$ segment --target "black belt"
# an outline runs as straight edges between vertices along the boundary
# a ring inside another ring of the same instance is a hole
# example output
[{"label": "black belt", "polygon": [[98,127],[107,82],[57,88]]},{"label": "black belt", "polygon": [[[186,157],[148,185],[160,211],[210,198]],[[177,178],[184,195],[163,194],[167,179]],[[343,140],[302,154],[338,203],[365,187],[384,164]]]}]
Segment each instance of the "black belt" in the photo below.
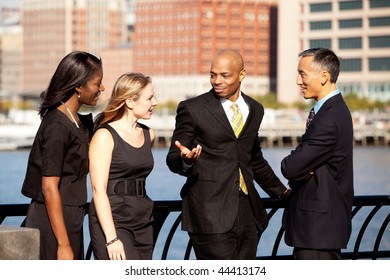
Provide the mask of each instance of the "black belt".
[{"label": "black belt", "polygon": [[137,179],[132,179],[121,181],[117,183],[114,189],[114,191],[117,195],[136,196],[141,197],[145,197],[146,193],[145,184],[145,180],[144,178],[141,178]]}]

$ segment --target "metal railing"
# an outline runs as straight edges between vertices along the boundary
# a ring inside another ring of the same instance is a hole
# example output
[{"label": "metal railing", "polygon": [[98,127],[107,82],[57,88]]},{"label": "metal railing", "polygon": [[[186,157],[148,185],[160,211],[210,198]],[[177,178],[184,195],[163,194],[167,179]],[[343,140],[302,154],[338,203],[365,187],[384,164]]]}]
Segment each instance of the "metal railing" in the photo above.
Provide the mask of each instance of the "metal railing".
[{"label": "metal railing", "polygon": [[[390,259],[390,228],[388,228],[390,221],[390,196],[384,195],[376,196],[357,196],[354,198],[352,223],[361,224],[360,226],[354,226],[349,245],[350,249],[342,250],[342,259]],[[180,227],[181,221],[181,201],[155,201],[153,214],[154,216],[154,243],[155,245],[160,236],[161,231],[163,227],[168,227],[168,234],[163,242],[161,256],[162,260],[168,259],[168,255],[174,241],[174,235],[181,231]],[[281,248],[284,244],[283,238],[284,230],[280,225],[276,230],[271,230],[270,227],[259,237],[259,242],[270,236],[275,237],[271,253],[257,257],[257,259],[272,260],[292,259],[292,253],[281,253]],[[0,206],[0,226],[7,217],[25,217],[29,204],[4,204]],[[270,223],[278,218],[285,208],[285,204],[280,200],[268,198],[262,198],[270,218]],[[192,248],[188,238],[180,246],[183,251],[183,259],[190,259]],[[92,251],[90,243],[85,254],[85,259],[92,259]],[[367,231],[376,232],[370,235],[368,242],[366,237]],[[167,219],[173,215],[176,215],[170,223]],[[87,214],[88,204],[86,204],[86,216]],[[373,242],[373,244],[364,244]]]}]

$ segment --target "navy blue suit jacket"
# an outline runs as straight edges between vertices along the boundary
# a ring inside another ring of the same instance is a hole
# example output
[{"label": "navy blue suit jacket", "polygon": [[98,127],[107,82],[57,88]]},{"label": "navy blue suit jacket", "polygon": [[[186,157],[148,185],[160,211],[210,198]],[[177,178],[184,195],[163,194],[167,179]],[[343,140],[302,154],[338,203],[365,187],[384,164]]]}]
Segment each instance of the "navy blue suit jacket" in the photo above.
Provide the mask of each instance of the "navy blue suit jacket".
[{"label": "navy blue suit jacket", "polygon": [[[287,245],[310,249],[335,249],[346,248],[351,232],[351,213],[354,194],[353,181],[353,126],[350,112],[341,95],[337,94],[325,102],[315,116],[308,129],[302,137],[302,141],[291,154],[282,160],[281,167],[282,174],[289,180],[291,189],[293,189],[289,206],[285,214],[286,222],[285,241]],[[311,176],[306,175],[311,171],[315,173]]]}]

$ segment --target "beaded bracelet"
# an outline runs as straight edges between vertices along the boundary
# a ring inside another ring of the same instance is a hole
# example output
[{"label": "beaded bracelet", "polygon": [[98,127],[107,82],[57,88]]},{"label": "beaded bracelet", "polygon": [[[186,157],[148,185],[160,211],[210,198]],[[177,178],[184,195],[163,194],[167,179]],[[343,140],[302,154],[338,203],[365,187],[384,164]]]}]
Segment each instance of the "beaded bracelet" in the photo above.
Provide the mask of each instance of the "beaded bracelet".
[{"label": "beaded bracelet", "polygon": [[119,240],[118,236],[115,237],[115,238],[110,241],[106,243],[106,246],[108,246]]}]

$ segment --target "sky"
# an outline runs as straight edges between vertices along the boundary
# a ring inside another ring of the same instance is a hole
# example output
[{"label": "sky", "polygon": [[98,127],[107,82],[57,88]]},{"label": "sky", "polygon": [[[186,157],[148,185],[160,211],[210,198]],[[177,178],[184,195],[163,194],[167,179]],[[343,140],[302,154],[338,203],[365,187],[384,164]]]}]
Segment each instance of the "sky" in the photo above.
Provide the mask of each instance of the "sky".
[{"label": "sky", "polygon": [[[0,10],[3,7],[20,7],[21,5],[21,1],[23,0],[0,0]],[[0,21],[1,19],[1,13],[0,15]]]},{"label": "sky", "polygon": [[7,6],[11,7],[15,7],[20,6],[21,2],[21,0],[0,0],[0,7]]}]

